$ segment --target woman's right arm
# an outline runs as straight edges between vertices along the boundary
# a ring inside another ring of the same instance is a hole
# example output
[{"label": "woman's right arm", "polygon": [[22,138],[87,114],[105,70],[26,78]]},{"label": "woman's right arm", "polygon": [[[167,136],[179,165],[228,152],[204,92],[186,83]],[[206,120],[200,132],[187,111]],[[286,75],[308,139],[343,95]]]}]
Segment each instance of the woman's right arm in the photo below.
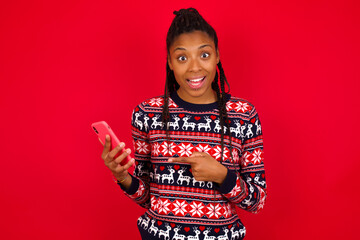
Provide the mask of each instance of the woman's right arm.
[{"label": "woman's right arm", "polygon": [[127,163],[123,166],[119,164],[132,152],[129,148],[127,149],[120,155],[116,158],[114,158],[121,150],[125,148],[125,144],[123,142],[121,143],[112,150],[110,152],[111,140],[109,135],[107,135],[105,141],[103,152],[101,156],[104,161],[105,164],[113,174],[119,184],[121,184],[123,188],[127,190],[131,187],[132,179],[129,174],[128,169],[134,164],[134,160],[133,158]]},{"label": "woman's right arm", "polygon": [[[123,166],[119,163],[131,153],[130,149],[125,149],[127,150],[114,160],[114,156],[126,146],[118,146],[111,151],[110,150],[110,139],[106,139],[106,142],[102,156],[106,165],[112,172],[117,180],[117,182],[126,195],[142,207],[146,208],[150,208],[150,172],[152,172],[150,158],[151,160],[151,147],[148,138],[148,127],[145,127],[144,120],[144,116],[148,119],[148,114],[146,113],[143,103],[134,109],[132,116],[132,123],[131,130],[134,143],[134,155],[135,159],[133,159]],[[135,162],[135,167],[133,175],[129,173],[128,170]]]}]

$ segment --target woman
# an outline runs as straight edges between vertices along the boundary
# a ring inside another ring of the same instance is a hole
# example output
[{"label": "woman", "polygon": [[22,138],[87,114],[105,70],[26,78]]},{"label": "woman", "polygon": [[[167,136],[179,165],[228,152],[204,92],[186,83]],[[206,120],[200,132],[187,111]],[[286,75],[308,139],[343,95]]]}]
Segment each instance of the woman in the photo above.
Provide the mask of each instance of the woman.
[{"label": "woman", "polygon": [[[139,231],[143,239],[243,239],[246,231],[236,212],[235,206],[256,213],[263,208],[266,196],[265,170],[264,172],[262,130],[257,112],[252,104],[245,100],[232,96],[225,91],[226,78],[220,60],[217,35],[215,31],[194,8],[177,10],[167,35],[167,75],[164,95],[146,100],[134,109],[132,117],[132,134],[135,145],[135,158],[122,167],[121,162],[130,152],[130,148],[114,160],[114,156],[125,147],[123,143],[110,152],[110,137],[107,138],[102,157],[126,195],[148,210],[138,220]],[[127,169],[135,162],[136,166],[134,173],[130,174]]]}]

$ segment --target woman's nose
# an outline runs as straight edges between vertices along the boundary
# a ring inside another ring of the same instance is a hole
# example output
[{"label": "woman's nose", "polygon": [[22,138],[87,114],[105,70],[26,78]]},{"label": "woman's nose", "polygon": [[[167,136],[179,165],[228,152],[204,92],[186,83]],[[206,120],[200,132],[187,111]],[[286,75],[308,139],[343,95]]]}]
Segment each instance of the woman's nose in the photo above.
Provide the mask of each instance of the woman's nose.
[{"label": "woman's nose", "polygon": [[189,69],[191,72],[197,72],[201,70],[201,66],[200,62],[196,59],[192,59],[190,62]]}]

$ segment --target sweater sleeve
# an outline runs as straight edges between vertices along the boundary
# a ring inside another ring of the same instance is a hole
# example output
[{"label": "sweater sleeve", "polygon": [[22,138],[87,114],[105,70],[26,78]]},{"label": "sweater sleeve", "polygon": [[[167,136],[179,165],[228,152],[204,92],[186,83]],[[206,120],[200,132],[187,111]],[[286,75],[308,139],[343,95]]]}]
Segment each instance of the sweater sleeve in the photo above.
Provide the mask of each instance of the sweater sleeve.
[{"label": "sweater sleeve", "polygon": [[149,175],[151,167],[150,159],[151,157],[151,146],[149,142],[148,136],[148,132],[149,128],[147,124],[148,117],[143,104],[139,104],[134,110],[132,114],[131,129],[132,136],[134,144],[135,167],[134,172],[131,176],[132,178],[132,183],[129,189],[126,190],[119,184],[122,189],[127,196],[133,200],[142,207],[146,208],[150,208],[150,192]]},{"label": "sweater sleeve", "polygon": [[231,202],[235,204],[239,207],[250,212],[257,213],[263,208],[267,194],[266,188],[263,150],[263,138],[261,126],[258,114],[254,106],[249,113],[248,121],[244,122],[244,130],[242,136],[243,140],[242,145],[243,150],[240,159],[241,168],[239,173],[229,170],[223,184],[219,187],[219,191]]}]

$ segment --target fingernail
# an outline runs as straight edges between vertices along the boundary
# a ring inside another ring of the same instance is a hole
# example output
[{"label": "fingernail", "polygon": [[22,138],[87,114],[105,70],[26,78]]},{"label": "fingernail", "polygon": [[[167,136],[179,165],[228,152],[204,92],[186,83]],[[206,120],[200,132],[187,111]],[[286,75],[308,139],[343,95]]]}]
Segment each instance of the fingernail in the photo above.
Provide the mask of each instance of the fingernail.
[{"label": "fingernail", "polygon": [[119,145],[121,148],[125,146],[125,145],[122,141]]},{"label": "fingernail", "polygon": [[169,157],[168,162],[172,162],[173,160],[174,159],[170,158]]},{"label": "fingernail", "polygon": [[126,151],[129,155],[131,152],[131,150],[130,149],[126,149]]}]

